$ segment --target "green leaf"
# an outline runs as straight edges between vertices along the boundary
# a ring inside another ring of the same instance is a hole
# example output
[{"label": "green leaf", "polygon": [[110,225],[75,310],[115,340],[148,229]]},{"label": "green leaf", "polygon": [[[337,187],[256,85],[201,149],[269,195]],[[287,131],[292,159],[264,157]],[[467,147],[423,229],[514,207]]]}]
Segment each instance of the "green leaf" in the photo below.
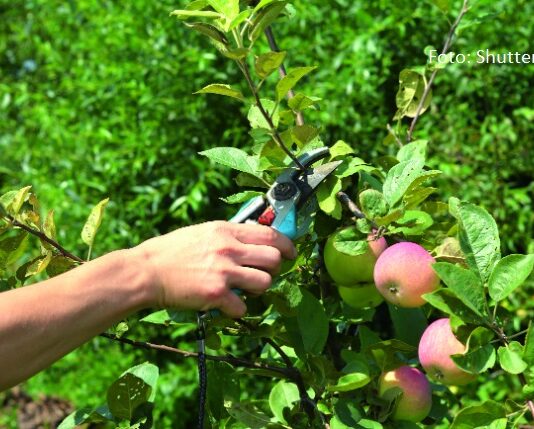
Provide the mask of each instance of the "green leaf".
[{"label": "green leaf", "polygon": [[319,206],[322,211],[336,219],[341,219],[342,213],[342,209],[341,204],[336,195],[342,188],[342,183],[340,179],[335,176],[330,176],[322,183],[321,183],[317,189],[316,195]]},{"label": "green leaf", "polygon": [[112,419],[112,417],[106,407],[100,407],[95,409],[91,408],[83,408],[75,411],[66,417],[59,425],[56,429],[74,429],[78,428],[85,423],[98,423],[108,421]]},{"label": "green leaf", "polygon": [[207,0],[210,6],[217,12],[221,13],[225,17],[227,21],[231,22],[234,18],[238,16],[239,12],[239,0]]},{"label": "green leaf", "polygon": [[28,277],[38,274],[44,271],[52,260],[53,254],[52,252],[48,252],[36,258],[28,265],[25,276]]},{"label": "green leaf", "polygon": [[511,341],[507,346],[503,346],[499,347],[498,352],[499,362],[503,370],[504,370],[512,374],[519,374],[523,372],[528,368],[528,364],[522,358],[524,352],[522,346],[519,342],[515,341]]},{"label": "green leaf", "polygon": [[320,354],[325,346],[328,335],[329,320],[326,314],[323,306],[319,300],[306,290],[302,291],[303,296],[297,310],[297,320],[299,329],[301,333],[304,348],[306,352],[313,354]]},{"label": "green leaf", "polygon": [[[425,82],[424,75],[413,69],[405,69],[400,72],[399,81],[400,85],[396,97],[397,111],[393,120],[398,120],[406,116],[411,118],[415,117],[417,109],[424,93],[426,84]],[[430,105],[432,92],[430,91],[427,96],[420,112],[420,114],[424,113]]]},{"label": "green leaf", "polygon": [[109,198],[106,198],[98,203],[92,210],[82,230],[81,235],[83,242],[89,246],[93,245],[96,234],[101,224],[104,210],[109,201]]},{"label": "green leaf", "polygon": [[282,99],[287,95],[288,91],[294,87],[303,77],[317,68],[313,66],[311,67],[299,67],[293,69],[277,83],[276,87],[277,99],[278,101]]},{"label": "green leaf", "polygon": [[[331,158],[331,160],[333,160],[346,155],[354,154],[354,149],[348,144],[344,141],[342,140],[338,140],[335,144],[331,146],[329,150]],[[361,160],[362,162],[363,164],[363,160]]]},{"label": "green leaf", "polygon": [[492,216],[484,209],[468,203],[460,203],[458,209],[458,213],[460,224],[460,243],[462,250],[466,256],[466,260],[471,269],[481,278],[484,283],[487,281],[495,265],[500,258],[500,242],[497,225]]},{"label": "green leaf", "polygon": [[221,18],[221,14],[213,11],[193,10],[175,10],[170,13],[171,16],[175,16],[179,19],[187,19],[192,17],[207,18]]},{"label": "green leaf", "polygon": [[192,325],[196,326],[196,317],[194,312],[190,311],[166,310],[159,310],[148,315],[139,320],[143,322],[168,326],[171,325]]},{"label": "green leaf", "polygon": [[297,125],[291,129],[291,134],[294,140],[298,143],[299,147],[301,147],[307,144],[317,137],[319,133],[319,129],[310,125],[305,124],[303,125]]},{"label": "green leaf", "polygon": [[366,253],[369,248],[369,245],[367,236],[354,227],[344,228],[336,232],[333,236],[333,244],[335,249],[345,254],[353,256],[360,255]]},{"label": "green leaf", "polygon": [[290,383],[284,380],[281,380],[275,384],[269,395],[269,402],[270,408],[277,420],[284,423],[287,423],[283,413],[285,408],[291,409],[295,402],[299,401],[300,397],[298,389],[294,383]]},{"label": "green leaf", "polygon": [[410,235],[421,235],[429,228],[433,225],[433,219],[428,213],[418,210],[406,210],[401,217],[395,220],[395,226],[389,228],[389,233],[401,233],[407,236]]},{"label": "green leaf", "polygon": [[111,413],[118,421],[123,420],[131,421],[137,408],[147,402],[151,396],[152,390],[151,386],[139,377],[131,373],[126,373],[114,382],[107,391],[107,403]]},{"label": "green leaf", "polygon": [[234,89],[229,85],[225,84],[210,84],[198,91],[193,94],[215,94],[222,95],[234,98],[244,102],[245,98],[241,92],[241,91]]},{"label": "green leaf", "polygon": [[334,416],[330,422],[331,429],[344,429],[358,427],[357,423],[362,420],[362,412],[357,406],[352,398],[345,398],[341,397],[335,402],[334,409]]},{"label": "green leaf", "polygon": [[[54,220],[54,210],[49,210],[49,211],[45,220],[43,224],[42,231],[47,237],[53,239],[51,240],[55,240],[57,239],[56,234],[56,228]],[[43,241],[42,243],[44,247],[50,246],[51,248],[51,245]]]},{"label": "green leaf", "polygon": [[354,157],[349,160],[344,160],[342,164],[334,171],[334,175],[340,179],[351,176],[355,174],[363,171],[370,172],[376,170],[376,167],[371,166],[367,164],[362,159]]},{"label": "green leaf", "polygon": [[0,205],[2,205],[7,213],[13,217],[17,216],[23,204],[28,197],[31,186],[28,186],[16,191],[12,191],[8,192],[0,197]]},{"label": "green leaf", "polygon": [[[259,128],[271,130],[271,126],[257,105],[252,105],[248,113],[247,117],[249,121],[252,128]],[[264,109],[270,117],[274,127],[277,127],[279,123],[279,108],[277,104],[273,101],[268,99],[260,99],[261,102]]]},{"label": "green leaf", "polygon": [[255,156],[250,156],[245,152],[237,148],[229,147],[218,147],[206,150],[199,153],[213,161],[220,164],[242,172],[250,174],[257,177],[261,177],[261,173],[259,171],[258,160]]},{"label": "green leaf", "polygon": [[398,152],[396,157],[400,162],[409,161],[413,159],[420,159],[424,161],[426,157],[426,153],[428,142],[427,140],[416,140],[403,146]]},{"label": "green leaf", "polygon": [[534,325],[532,321],[530,321],[525,340],[525,343],[523,355],[523,359],[529,366],[534,367]]},{"label": "green leaf", "polygon": [[481,317],[472,310],[460,299],[456,295],[453,291],[447,288],[443,288],[431,293],[425,294],[422,297],[431,305],[449,315],[458,317],[462,320],[467,323],[481,324],[485,322]]},{"label": "green leaf", "polygon": [[405,363],[405,358],[415,357],[417,352],[417,348],[402,341],[395,339],[390,339],[369,345],[366,347],[362,347],[376,362],[379,368],[383,371],[391,370]]},{"label": "green leaf", "polygon": [[419,159],[415,159],[413,160],[401,162],[393,167],[389,170],[383,185],[383,193],[387,203],[392,206],[400,200],[413,182],[423,173],[424,160]]},{"label": "green leaf", "polygon": [[489,278],[488,287],[491,298],[496,301],[500,301],[508,297],[515,289],[523,284],[534,268],[534,255],[525,255],[513,254],[505,257],[498,261],[493,270]]},{"label": "green leaf", "polygon": [[421,308],[405,308],[397,307],[388,303],[388,309],[393,325],[395,334],[395,338],[413,346],[418,346],[421,337],[427,326],[427,321],[424,313]]},{"label": "green leaf", "polygon": [[238,26],[243,22],[249,18],[249,17],[252,13],[252,9],[246,9],[238,14],[229,24],[228,31],[231,31]]},{"label": "green leaf", "polygon": [[449,12],[450,8],[450,0],[432,0],[432,3],[438,7],[442,12],[446,14]]},{"label": "green leaf", "polygon": [[277,19],[280,14],[284,9],[288,1],[273,1],[263,7],[259,8],[261,4],[254,10],[259,10],[259,13],[256,14],[249,28],[248,36],[250,41],[253,43],[260,37],[265,29],[272,23]]},{"label": "green leaf", "polygon": [[290,108],[294,111],[302,111],[314,105],[319,101],[321,101],[321,98],[309,96],[307,96],[301,93],[296,93],[294,97],[288,100],[288,104]]},{"label": "green leaf", "polygon": [[232,366],[225,362],[208,362],[208,397],[207,399],[209,410],[216,419],[226,418],[228,415],[224,406],[225,400],[232,402],[239,400],[240,394],[240,390],[239,379],[242,374],[238,374]]},{"label": "green leaf", "polygon": [[258,76],[263,79],[267,78],[271,74],[279,68],[282,64],[286,56],[285,50],[280,52],[269,52],[256,57],[255,64],[255,70]]},{"label": "green leaf", "polygon": [[455,417],[450,429],[467,429],[482,428],[492,424],[495,421],[499,419],[506,419],[506,411],[505,407],[497,402],[489,400],[480,405],[463,408]]},{"label": "green leaf", "polygon": [[21,230],[17,230],[15,235],[10,236],[0,240],[0,272],[8,265],[16,261],[22,254],[26,246],[28,234],[26,231]]},{"label": "green leaf", "polygon": [[404,209],[392,209],[384,216],[378,217],[374,219],[375,223],[379,226],[387,226],[394,222],[402,217],[404,213]]},{"label": "green leaf", "polygon": [[219,30],[214,26],[209,24],[203,23],[186,23],[185,25],[190,28],[208,37],[215,46],[219,51],[224,52],[228,50],[229,44],[227,39],[225,35]]},{"label": "green leaf", "polygon": [[327,386],[327,389],[332,392],[345,392],[358,389],[368,384],[371,380],[370,371],[368,365],[362,360],[353,360],[347,365],[345,371],[349,373],[341,376],[338,380],[336,384],[332,386]]},{"label": "green leaf", "polygon": [[252,404],[243,402],[226,402],[225,405],[228,413],[234,418],[245,425],[246,428],[251,429],[261,429],[266,428],[271,421],[268,415]]},{"label": "green leaf", "polygon": [[471,271],[446,262],[437,262],[431,266],[440,278],[457,297],[479,316],[488,316],[486,308],[486,304],[484,288],[478,277]]},{"label": "green leaf", "polygon": [[373,219],[377,217],[381,217],[386,215],[388,211],[388,206],[386,201],[382,193],[376,190],[372,189],[367,189],[360,193],[359,196],[360,207],[363,212],[369,219]]},{"label": "green leaf", "polygon": [[493,367],[496,361],[496,356],[495,349],[490,342],[494,337],[494,332],[482,327],[478,327],[471,332],[466,344],[467,348],[465,354],[454,355],[450,356],[457,365],[459,367],[467,372],[474,374],[479,374]]},{"label": "green leaf", "polygon": [[255,197],[264,195],[264,193],[256,191],[245,191],[235,194],[231,195],[227,197],[221,197],[220,199],[226,203],[229,204],[237,204],[246,202]]}]

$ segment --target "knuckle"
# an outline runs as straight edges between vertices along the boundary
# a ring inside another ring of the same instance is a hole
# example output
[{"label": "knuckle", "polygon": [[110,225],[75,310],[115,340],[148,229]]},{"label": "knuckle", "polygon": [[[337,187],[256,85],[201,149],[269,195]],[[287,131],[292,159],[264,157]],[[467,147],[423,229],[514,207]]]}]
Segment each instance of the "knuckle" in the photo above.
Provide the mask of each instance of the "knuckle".
[{"label": "knuckle", "polygon": [[215,252],[217,256],[225,258],[232,258],[236,257],[238,252],[235,246],[234,246],[230,243],[226,242],[222,242],[217,245]]},{"label": "knuckle", "polygon": [[207,300],[211,302],[214,301],[218,301],[223,297],[226,292],[226,284],[222,282],[218,282],[213,284],[208,288],[206,292],[206,296]]},{"label": "knuckle", "polygon": [[278,266],[282,263],[282,254],[280,250],[276,248],[272,248],[272,259],[274,263]]},{"label": "knuckle", "polygon": [[228,230],[228,226],[226,221],[217,220],[211,222],[212,233],[216,236],[219,235],[223,235],[227,234]]}]

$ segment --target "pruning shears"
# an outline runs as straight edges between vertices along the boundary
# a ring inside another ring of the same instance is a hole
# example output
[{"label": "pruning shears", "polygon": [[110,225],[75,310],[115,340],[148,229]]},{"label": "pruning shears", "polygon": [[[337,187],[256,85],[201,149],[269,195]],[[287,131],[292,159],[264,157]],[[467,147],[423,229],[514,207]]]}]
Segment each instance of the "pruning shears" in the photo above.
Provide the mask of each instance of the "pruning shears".
[{"label": "pruning shears", "polygon": [[292,240],[305,233],[310,222],[312,213],[308,209],[302,225],[297,224],[297,214],[306,207],[306,204],[314,193],[319,185],[340,165],[341,161],[334,161],[312,168],[313,164],[329,155],[328,147],[321,147],[305,153],[297,158],[304,169],[297,168],[296,164],[292,164],[280,174],[264,196],[258,196],[246,202],[234,216],[229,221],[235,223],[257,223],[269,226],[285,235]]}]

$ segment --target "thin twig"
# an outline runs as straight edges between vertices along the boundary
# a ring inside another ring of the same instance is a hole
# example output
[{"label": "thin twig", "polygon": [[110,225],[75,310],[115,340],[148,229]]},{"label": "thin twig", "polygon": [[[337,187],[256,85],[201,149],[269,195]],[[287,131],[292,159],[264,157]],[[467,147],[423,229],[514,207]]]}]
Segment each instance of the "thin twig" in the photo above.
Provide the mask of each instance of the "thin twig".
[{"label": "thin twig", "polygon": [[[294,369],[290,368],[280,367],[257,362],[253,362],[230,355],[218,356],[206,354],[206,359],[214,361],[226,362],[235,367],[243,367],[247,368],[267,370],[281,375],[285,378],[294,379],[295,375]],[[136,347],[174,353],[186,358],[198,358],[198,353],[184,350],[164,345],[154,344],[154,343],[138,341],[106,333],[103,333],[99,336],[118,342]]]},{"label": "thin twig", "polygon": [[[409,142],[412,140],[412,136],[416,125],[426,100],[431,90],[433,83],[438,71],[438,68],[435,68],[426,86],[409,129],[406,140]],[[468,0],[464,0],[462,8],[459,14],[450,29],[443,48],[441,55],[447,54],[451,45],[457,28],[464,15],[468,12]]]},{"label": "thin twig", "polygon": [[[354,202],[350,198],[345,192],[341,191],[339,191],[336,195],[340,202],[344,204],[355,217],[361,219],[365,219],[366,217],[363,213]],[[374,225],[377,229],[379,227],[375,225]]]},{"label": "thin twig", "polygon": [[86,262],[81,258],[75,255],[68,251],[57,242],[49,237],[41,231],[34,229],[18,221],[10,215],[6,215],[9,222],[14,226],[22,229],[44,241],[52,246],[62,255],[75,261],[81,263]]},{"label": "thin twig", "polygon": [[[281,52],[277,44],[273,33],[271,27],[267,27],[265,32],[270,48],[274,52]],[[296,121],[297,125],[304,125],[304,119],[302,111],[296,111]],[[279,72],[280,78],[284,78],[287,74],[284,64],[282,63],[279,67]],[[295,95],[293,89],[290,89],[287,94],[288,100],[293,98]]]},{"label": "thin twig", "polygon": [[272,134],[274,140],[279,146],[291,159],[294,163],[302,172],[305,168],[298,159],[285,145],[280,135],[273,122],[271,117],[265,109],[254,84],[252,80],[248,64],[243,61],[237,61],[237,62],[254,97],[256,106],[257,106],[260,112],[267,122],[269,129]]},{"label": "thin twig", "polygon": [[392,135],[399,146],[399,147],[403,147],[403,144],[395,132],[392,128],[390,124],[388,122],[387,127],[387,129],[390,134]]}]

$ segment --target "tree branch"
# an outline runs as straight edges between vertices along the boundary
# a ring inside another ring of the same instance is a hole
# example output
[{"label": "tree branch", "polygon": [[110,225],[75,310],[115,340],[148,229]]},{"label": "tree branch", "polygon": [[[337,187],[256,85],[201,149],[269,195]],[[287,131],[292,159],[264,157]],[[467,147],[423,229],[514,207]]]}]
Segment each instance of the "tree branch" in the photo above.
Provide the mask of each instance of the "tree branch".
[{"label": "tree branch", "polygon": [[[407,142],[411,141],[415,127],[420,116],[425,102],[431,90],[433,83],[438,71],[437,67],[431,75],[429,80],[425,87],[425,89],[421,98],[414,117],[411,124],[406,138]],[[450,47],[455,34],[457,28],[463,17],[468,11],[468,0],[464,0],[461,10],[455,21],[451,27],[448,34],[443,48],[441,53],[442,55],[448,53]]]},{"label": "tree branch", "polygon": [[41,240],[46,242],[55,248],[61,255],[80,263],[84,263],[84,260],[68,251],[57,242],[49,237],[41,231],[34,229],[18,221],[10,215],[6,215],[9,222],[14,226],[20,228],[37,237]]},{"label": "tree branch", "polygon": [[[339,191],[336,195],[340,202],[344,204],[355,217],[359,219],[365,219],[366,217],[363,213],[354,202],[350,198],[345,192],[341,191]],[[378,228],[378,226],[374,225],[372,226]]]},{"label": "tree branch", "polygon": [[[282,376],[282,378],[294,379],[296,371],[292,368],[279,367],[262,363],[248,361],[248,360],[238,358],[231,355],[222,356],[218,356],[206,354],[205,356],[207,360],[226,362],[235,367],[242,367],[246,368],[267,370]],[[168,352],[177,354],[185,358],[198,358],[198,353],[184,350],[164,345],[161,345],[148,342],[143,342],[129,339],[106,333],[102,333],[100,336],[114,341],[140,348],[149,349]]]}]

